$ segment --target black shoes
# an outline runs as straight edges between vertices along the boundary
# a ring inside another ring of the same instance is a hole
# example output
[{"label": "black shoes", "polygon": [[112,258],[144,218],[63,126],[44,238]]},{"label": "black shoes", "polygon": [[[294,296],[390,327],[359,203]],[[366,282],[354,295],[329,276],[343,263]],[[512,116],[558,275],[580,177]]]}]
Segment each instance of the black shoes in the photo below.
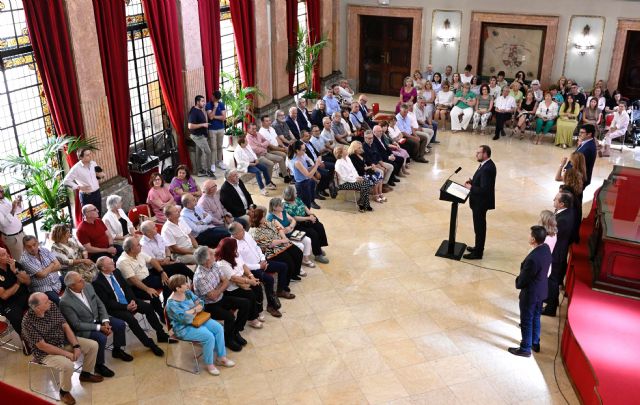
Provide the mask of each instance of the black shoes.
[{"label": "black shoes", "polygon": [[316,192],[315,199],[322,200],[326,200],[326,197],[319,193],[317,193]]},{"label": "black shoes", "polygon": [[556,310],[554,307],[553,309],[551,308],[547,305],[543,310],[541,313],[541,315],[545,316],[554,317],[556,316]]},{"label": "black shoes", "polygon": [[95,368],[95,373],[100,375],[104,377],[112,377],[116,374],[113,371],[108,368],[103,364],[101,365],[96,365]]},{"label": "black shoes", "polygon": [[321,208],[317,203],[313,202],[311,204],[311,208],[316,209],[321,209]]},{"label": "black shoes", "polygon": [[532,350],[537,353],[541,352],[540,351],[540,344],[532,344]]},{"label": "black shoes", "polygon": [[496,135],[491,139],[495,140],[499,140],[500,139],[499,135]]},{"label": "black shoes", "polygon": [[483,258],[482,254],[478,254],[478,253],[474,251],[474,252],[463,255],[463,258],[469,260],[479,260]]},{"label": "black shoes", "polygon": [[114,348],[112,352],[112,356],[113,358],[117,358],[121,360],[126,362],[130,362],[133,361],[133,357],[129,354],[127,353],[123,350],[118,348],[119,349]]},{"label": "black shoes", "polygon": [[531,353],[523,350],[519,347],[511,347],[513,348],[508,348],[508,352],[514,355],[524,357],[530,357],[531,355]]},{"label": "black shoes", "polygon": [[233,339],[229,339],[227,340],[226,340],[225,344],[228,349],[235,352],[239,352],[242,350],[242,346]]},{"label": "black shoes", "polygon": [[235,332],[234,339],[236,342],[242,346],[246,346],[248,342],[241,336],[239,332]]},{"label": "black shoes", "polygon": [[467,246],[466,249],[468,252],[473,253],[475,251],[475,247],[469,246]]},{"label": "black shoes", "polygon": [[154,345],[149,347],[149,348],[153,353],[153,354],[159,357],[163,357],[164,356],[164,352],[161,348],[156,345]]}]

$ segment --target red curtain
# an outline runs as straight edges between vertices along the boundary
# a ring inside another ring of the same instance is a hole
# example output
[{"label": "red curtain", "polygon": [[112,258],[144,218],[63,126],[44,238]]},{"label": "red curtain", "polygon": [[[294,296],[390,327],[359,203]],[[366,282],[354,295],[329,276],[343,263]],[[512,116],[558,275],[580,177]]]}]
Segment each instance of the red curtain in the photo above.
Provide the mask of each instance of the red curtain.
[{"label": "red curtain", "polygon": [[230,2],[230,8],[232,24],[233,25],[240,75],[243,87],[250,87],[255,86],[256,82],[255,74],[256,58],[255,19],[253,0],[235,0]]},{"label": "red curtain", "polygon": [[126,18],[126,10],[124,1],[118,0],[93,0],[93,5],[106,93],[109,107],[110,117],[117,171],[119,175],[130,181],[128,164],[130,139],[130,111],[131,107],[128,83],[127,25]]},{"label": "red curtain", "polygon": [[[307,0],[307,15],[309,39],[309,43],[312,44],[318,42],[322,37],[320,21],[321,5],[321,0]],[[312,78],[312,87],[313,91],[320,92],[320,58],[314,68]]]},{"label": "red curtain", "polygon": [[296,60],[295,56],[297,45],[298,17],[297,18],[298,10],[298,0],[287,0],[286,7],[287,29],[288,51],[288,63],[289,75],[288,79],[289,87],[289,94],[294,95],[293,85],[296,73]]},{"label": "red curtain", "polygon": [[219,88],[220,64],[221,45],[220,40],[220,0],[200,0],[198,2],[200,29],[200,33],[205,80],[205,89],[207,97],[211,97],[212,93]]},{"label": "red curtain", "polygon": [[190,160],[185,140],[185,132],[184,91],[182,73],[182,63],[179,34],[181,30],[179,26],[176,2],[164,0],[143,0],[143,5],[154,50],[159,80],[165,105],[172,125],[177,136],[178,149],[180,162],[184,164],[190,165]]},{"label": "red curtain", "polygon": [[[80,99],[77,86],[77,80],[68,33],[69,31],[63,1],[23,0],[24,9],[27,25],[37,67],[40,74],[45,95],[56,132],[60,136],[66,135],[80,137],[84,137],[84,128],[80,105]],[[75,212],[76,223],[81,220],[80,204],[76,195]],[[78,161],[76,154],[65,156],[70,167]]]}]

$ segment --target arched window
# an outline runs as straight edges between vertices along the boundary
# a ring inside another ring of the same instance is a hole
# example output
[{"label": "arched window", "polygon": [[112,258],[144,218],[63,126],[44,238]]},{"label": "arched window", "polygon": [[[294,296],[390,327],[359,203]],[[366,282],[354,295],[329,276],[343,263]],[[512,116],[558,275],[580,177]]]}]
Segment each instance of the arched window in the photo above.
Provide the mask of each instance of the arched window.
[{"label": "arched window", "polygon": [[165,143],[157,142],[158,138],[163,136],[165,129],[169,127],[169,121],[164,104],[157,72],[157,67],[153,48],[141,0],[130,0],[126,6],[128,46],[128,74],[131,103],[130,117],[131,121],[131,130],[130,147],[132,152],[144,149],[153,155],[164,156],[166,152],[161,149]]},{"label": "arched window", "polygon": [[[22,0],[0,0],[0,153],[4,156],[20,156],[18,145],[23,144],[29,156],[39,156],[48,138],[56,135],[40,76],[36,65],[28,31]],[[38,221],[44,204],[37,198],[29,202],[24,197],[23,202],[24,211],[19,216],[25,225],[32,223],[32,227],[25,227],[25,233],[37,235],[40,225]],[[6,172],[0,174],[0,185],[8,187],[11,195],[25,194],[24,186],[14,182],[15,175]],[[58,166],[61,160],[59,156],[51,165]]]}]

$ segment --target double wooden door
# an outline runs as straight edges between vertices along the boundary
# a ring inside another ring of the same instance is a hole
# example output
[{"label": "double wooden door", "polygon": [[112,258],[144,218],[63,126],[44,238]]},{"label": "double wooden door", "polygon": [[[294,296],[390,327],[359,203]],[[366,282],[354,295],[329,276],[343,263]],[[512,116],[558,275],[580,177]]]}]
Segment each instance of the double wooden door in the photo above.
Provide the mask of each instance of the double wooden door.
[{"label": "double wooden door", "polygon": [[622,95],[630,99],[640,99],[640,31],[628,31],[627,36],[625,50],[620,75],[619,88]]},{"label": "double wooden door", "polygon": [[413,20],[408,18],[369,16],[361,16],[360,55],[359,87],[361,92],[389,95],[399,95],[400,89],[403,85],[403,79],[410,75]]}]

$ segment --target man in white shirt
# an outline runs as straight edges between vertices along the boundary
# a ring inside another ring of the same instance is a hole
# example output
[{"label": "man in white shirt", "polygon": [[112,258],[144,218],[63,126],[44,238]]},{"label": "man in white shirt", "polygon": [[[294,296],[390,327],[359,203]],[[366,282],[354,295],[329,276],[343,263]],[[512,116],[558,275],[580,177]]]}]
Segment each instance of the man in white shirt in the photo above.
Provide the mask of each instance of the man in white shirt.
[{"label": "man in white shirt", "polygon": [[23,252],[23,243],[22,241],[24,236],[22,222],[18,217],[18,213],[22,212],[22,196],[18,195],[10,202],[5,196],[5,187],[0,184],[0,232],[2,240],[15,260],[19,260]]},{"label": "man in white shirt", "polygon": [[142,247],[142,252],[147,254],[157,260],[165,272],[170,275],[175,274],[182,274],[191,278],[193,277],[193,273],[185,264],[172,260],[170,251],[165,242],[163,237],[158,233],[154,222],[148,220],[141,223],[140,230],[143,234],[143,238],[140,238],[140,243]]},{"label": "man in white shirt", "polygon": [[499,96],[501,95],[501,87],[497,85],[497,77],[495,76],[491,76],[489,83],[489,94],[491,95],[494,100]]},{"label": "man in white shirt", "polygon": [[[268,262],[262,251],[250,234],[246,232],[241,224],[234,222],[229,227],[229,231],[231,235],[237,242],[238,255],[249,269],[253,275],[263,283],[268,305],[266,310],[274,317],[280,317],[283,315],[278,310],[281,306],[274,290],[274,279],[272,275],[278,273],[278,294],[285,292],[289,284],[288,268],[285,263],[276,261]],[[289,296],[294,295],[289,293]]]},{"label": "man in white shirt", "polygon": [[169,205],[162,210],[167,219],[161,230],[161,234],[174,259],[181,263],[188,264],[195,264],[193,253],[198,246],[198,244],[194,237],[190,235],[190,229],[184,229],[179,225],[180,213],[180,209],[174,205]]},{"label": "man in white shirt", "polygon": [[353,100],[354,91],[351,88],[349,83],[347,79],[342,79],[339,83],[339,94],[342,98],[343,102],[351,104]]},{"label": "man in white shirt", "polygon": [[516,109],[516,102],[513,96],[510,95],[510,90],[508,86],[502,87],[502,94],[494,101],[494,108],[496,120],[495,132],[493,140],[499,140],[500,135],[505,136],[504,125],[512,116]]},{"label": "man in white shirt", "polygon": [[434,132],[430,142],[436,144],[440,142],[436,140],[437,130],[438,126],[436,121],[433,121],[429,113],[429,110],[426,108],[427,104],[425,98],[422,96],[418,96],[417,103],[413,107],[413,113],[420,128],[423,129],[430,129]]},{"label": "man in white shirt", "polygon": [[407,116],[411,119],[411,126],[414,134],[420,138],[420,151],[424,153],[429,153],[431,148],[429,145],[433,136],[434,132],[431,128],[424,128],[419,125],[417,118],[413,110],[413,104],[410,99],[406,104],[408,108],[408,112]]},{"label": "man in white shirt", "polygon": [[226,237],[230,236],[225,226],[216,226],[214,217],[205,212],[201,207],[197,206],[197,199],[192,195],[187,193],[183,195],[181,200],[183,208],[181,212],[179,222],[180,226],[184,231],[188,228],[191,232],[190,234],[195,238],[199,245],[205,245],[214,248],[218,245],[219,241]]},{"label": "man in white shirt", "polygon": [[626,102],[623,100],[619,100],[617,111],[614,112],[614,117],[609,128],[609,130],[605,136],[603,142],[604,149],[598,153],[600,157],[606,157],[610,156],[610,148],[612,140],[619,137],[625,136],[627,131],[630,119],[626,109]]},{"label": "man in white shirt", "polygon": [[265,138],[269,141],[268,149],[270,153],[286,156],[287,149],[279,138],[274,128],[271,127],[271,118],[267,115],[263,115],[261,118],[261,127],[258,132]]},{"label": "man in white shirt", "polygon": [[98,179],[102,179],[105,176],[99,168],[96,173],[97,163],[92,160],[93,154],[91,149],[80,148],[77,152],[79,162],[74,165],[68,172],[63,181],[64,185],[78,191],[81,205],[93,204],[101,215],[102,201]]}]

